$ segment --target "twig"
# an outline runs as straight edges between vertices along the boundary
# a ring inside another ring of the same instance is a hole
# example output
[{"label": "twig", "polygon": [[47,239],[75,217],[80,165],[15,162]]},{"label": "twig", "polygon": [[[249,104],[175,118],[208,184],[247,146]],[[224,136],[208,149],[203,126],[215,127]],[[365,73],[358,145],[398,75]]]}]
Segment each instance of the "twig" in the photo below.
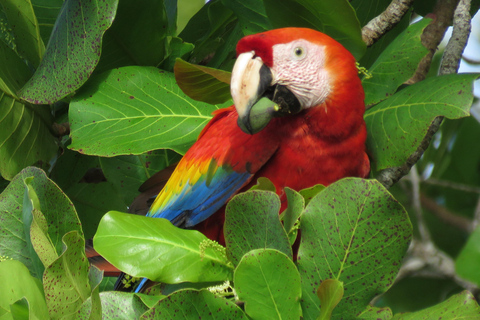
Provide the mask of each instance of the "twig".
[{"label": "twig", "polygon": [[469,192],[472,193],[476,193],[480,194],[480,188],[451,181],[442,180],[433,178],[429,178],[429,179],[422,181],[423,182],[428,184],[440,186],[455,189],[461,191]]},{"label": "twig", "polygon": [[412,183],[412,192],[413,206],[417,220],[418,226],[419,231],[422,242],[430,242],[431,240],[430,234],[426,225],[423,215],[421,203],[420,198],[420,177],[418,173],[417,169],[414,165],[409,175]]},{"label": "twig", "polygon": [[413,0],[393,0],[383,13],[374,18],[365,25],[362,29],[362,38],[365,43],[369,46],[373,45],[382,36],[399,22],[412,5]]},{"label": "twig", "polygon": [[469,58],[465,56],[462,56],[462,59],[467,63],[471,65],[480,65],[480,60],[477,60]]},{"label": "twig", "polygon": [[472,225],[472,221],[465,217],[456,214],[452,212],[443,206],[439,205],[436,201],[428,197],[421,193],[420,198],[421,204],[423,207],[431,212],[440,219],[446,223],[466,232],[469,233],[473,231]]},{"label": "twig", "polygon": [[474,218],[472,224],[472,230],[475,230],[480,224],[480,196],[479,199],[478,199],[474,214]]}]

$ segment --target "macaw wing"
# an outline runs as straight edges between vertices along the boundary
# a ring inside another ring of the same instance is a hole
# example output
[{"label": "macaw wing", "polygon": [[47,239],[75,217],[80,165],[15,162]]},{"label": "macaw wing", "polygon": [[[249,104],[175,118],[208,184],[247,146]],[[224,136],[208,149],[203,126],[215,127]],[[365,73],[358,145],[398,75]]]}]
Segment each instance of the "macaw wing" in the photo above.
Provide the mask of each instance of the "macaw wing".
[{"label": "macaw wing", "polygon": [[233,108],[217,110],[214,117],[200,135],[199,139],[185,155],[177,166],[175,170],[163,189],[159,194],[148,212],[147,216],[167,219],[177,226],[191,227],[206,219],[219,209],[240,189],[249,182],[253,176],[275,152],[278,147],[278,142],[274,139],[257,134],[252,136],[244,133],[236,126],[237,115]]}]

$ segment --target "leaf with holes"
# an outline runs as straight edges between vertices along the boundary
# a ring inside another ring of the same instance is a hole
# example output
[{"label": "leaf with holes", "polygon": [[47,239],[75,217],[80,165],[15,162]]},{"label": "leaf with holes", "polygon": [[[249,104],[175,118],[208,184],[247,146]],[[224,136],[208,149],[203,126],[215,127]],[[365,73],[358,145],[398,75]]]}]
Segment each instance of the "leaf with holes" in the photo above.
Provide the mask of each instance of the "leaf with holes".
[{"label": "leaf with holes", "polygon": [[372,168],[379,170],[404,164],[410,155],[416,151],[425,135],[431,122],[438,116],[444,116],[450,119],[454,119],[468,116],[473,99],[473,81],[480,75],[476,74],[451,74],[427,79],[404,89],[365,112],[365,118],[367,126],[367,147],[373,159]]},{"label": "leaf with holes", "polygon": [[324,279],[334,279],[344,282],[344,296],[332,313],[333,317],[353,318],[363,311],[374,296],[385,291],[392,285],[412,236],[412,226],[404,209],[378,181],[353,178],[347,178],[332,184],[310,201],[301,218],[301,239],[297,263],[302,280],[303,292],[302,301],[304,319],[316,319],[320,313],[320,302],[315,291]]},{"label": "leaf with holes", "polygon": [[103,156],[109,156],[131,154],[138,154],[157,149],[167,148],[183,154],[196,140],[201,130],[211,118],[211,113],[221,107],[197,102],[185,96],[175,82],[173,74],[151,67],[124,67],[101,74],[85,85],[75,97],[70,105],[69,116],[71,123],[71,135],[73,143],[69,147],[82,153]]},{"label": "leaf with holes", "polygon": [[51,104],[67,96],[79,88],[88,80],[100,58],[101,50],[101,40],[104,33],[111,25],[116,11],[118,0],[108,0],[103,2],[66,0],[63,4],[54,26],[51,37],[42,60],[34,75],[26,85],[21,89],[19,96],[30,103],[41,104]]}]

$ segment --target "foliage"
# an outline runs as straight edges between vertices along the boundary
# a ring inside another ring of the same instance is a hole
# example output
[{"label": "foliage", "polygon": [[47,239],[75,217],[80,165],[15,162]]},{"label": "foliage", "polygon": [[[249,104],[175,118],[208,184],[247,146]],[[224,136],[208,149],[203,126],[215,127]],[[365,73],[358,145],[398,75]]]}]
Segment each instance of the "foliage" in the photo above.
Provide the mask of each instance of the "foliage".
[{"label": "foliage", "polygon": [[[427,213],[426,221],[436,245],[455,258],[458,275],[480,286],[478,271],[480,256],[478,227],[467,242],[467,233],[439,220],[433,213],[440,205],[470,219],[478,198],[480,151],[475,147],[480,131],[477,120],[467,118],[473,100],[472,85],[478,74],[437,75],[410,86],[401,85],[412,76],[427,50],[421,45],[421,35],[430,20],[424,19],[409,25],[410,14],[378,43],[367,49],[361,38],[361,26],[382,11],[390,1],[372,1],[374,8],[362,1],[250,0],[178,1],[125,0],[85,1],[0,0],[0,168],[4,189],[0,197],[0,315],[1,319],[70,318],[92,319],[200,317],[216,319],[298,319],[402,319],[474,317],[480,310],[471,293],[462,291],[450,281],[439,288],[447,295],[420,305],[406,302],[415,290],[410,286],[394,282],[413,235],[418,236],[418,224],[405,192],[411,190],[410,182],[403,182],[388,191],[376,180],[346,178],[327,187],[317,186],[299,192],[287,188],[288,208],[280,213],[280,201],[268,181],[260,181],[254,190],[235,196],[226,207],[225,247],[213,242],[197,231],[178,229],[169,222],[125,213],[143,181],[174,163],[192,145],[214,111],[231,104],[228,83],[237,41],[245,35],[284,26],[306,26],[325,32],[346,46],[368,69],[373,77],[362,79],[366,93],[368,141],[374,172],[403,164],[417,149],[434,117],[442,115],[449,119],[418,165],[418,170],[436,179],[469,185],[471,193],[434,184],[422,184],[425,197],[437,200]],[[94,236],[95,249],[113,264],[134,277],[146,277],[166,284],[151,295],[107,291],[101,271],[89,264],[85,251],[85,240]],[[383,293],[374,306],[369,303]]]}]

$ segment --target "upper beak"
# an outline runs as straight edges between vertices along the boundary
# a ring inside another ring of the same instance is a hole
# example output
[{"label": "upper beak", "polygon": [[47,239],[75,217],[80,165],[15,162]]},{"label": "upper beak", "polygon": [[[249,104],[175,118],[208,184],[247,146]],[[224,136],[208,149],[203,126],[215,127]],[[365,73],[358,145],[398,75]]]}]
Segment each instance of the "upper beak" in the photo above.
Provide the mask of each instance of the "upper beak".
[{"label": "upper beak", "polygon": [[259,100],[266,91],[268,87],[272,85],[272,73],[268,67],[264,65],[260,57],[255,57],[255,53],[252,51],[240,54],[237,59],[232,72],[231,85],[231,94],[239,117],[238,124],[245,133],[253,134],[258,132],[264,128],[269,122],[273,116],[275,109],[275,103],[267,99],[258,104]]}]

